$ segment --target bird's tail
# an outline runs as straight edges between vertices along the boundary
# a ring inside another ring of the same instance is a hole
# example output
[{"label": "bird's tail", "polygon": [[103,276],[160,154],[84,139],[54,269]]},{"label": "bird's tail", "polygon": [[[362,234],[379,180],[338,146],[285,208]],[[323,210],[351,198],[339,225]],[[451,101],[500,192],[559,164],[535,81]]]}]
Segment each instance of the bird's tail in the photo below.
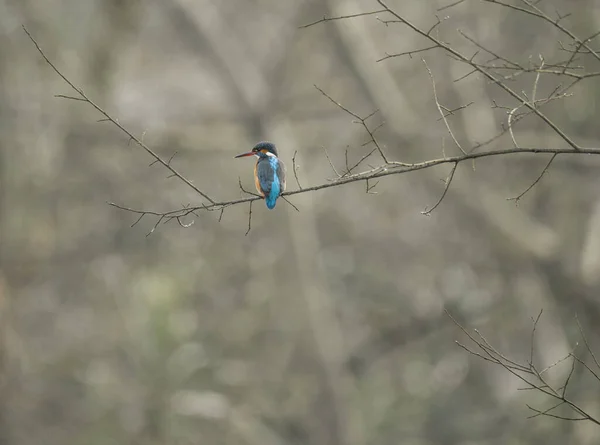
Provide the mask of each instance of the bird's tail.
[{"label": "bird's tail", "polygon": [[275,207],[278,196],[279,195],[273,196],[275,197],[268,196],[265,198],[266,202],[266,206],[270,209],[272,209]]}]

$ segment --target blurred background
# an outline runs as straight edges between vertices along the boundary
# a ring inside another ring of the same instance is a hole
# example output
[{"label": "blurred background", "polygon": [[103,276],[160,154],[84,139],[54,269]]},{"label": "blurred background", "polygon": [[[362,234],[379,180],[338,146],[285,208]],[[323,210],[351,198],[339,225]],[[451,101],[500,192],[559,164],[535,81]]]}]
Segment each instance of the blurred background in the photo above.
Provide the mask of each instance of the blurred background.
[{"label": "blurred background", "polygon": [[[172,222],[147,235],[156,221],[146,217],[132,229],[136,215],[107,206],[108,201],[144,210],[165,211],[201,203],[200,197],[158,165],[148,167],[152,159],[87,104],[53,97],[73,93],[40,57],[20,26],[25,24],[53,62],[103,108],[167,160],[177,150],[173,166],[213,198],[224,200],[242,197],[237,178],[251,190],[253,161],[232,159],[261,140],[274,140],[288,168],[288,189],[298,188],[290,169],[295,151],[301,186],[321,184],[335,177],[323,148],[338,169],[370,150],[363,130],[315,89],[314,84],[362,116],[379,109],[372,121],[390,159],[411,162],[458,154],[436,109],[430,79],[420,58],[425,57],[436,81],[440,102],[450,109],[474,102],[448,119],[466,149],[496,136],[506,124],[506,110],[519,104],[476,74],[454,82],[471,70],[438,50],[376,62],[387,54],[420,49],[431,45],[404,26],[382,24],[383,14],[298,28],[317,19],[381,9],[375,1],[179,0],[0,0],[0,445],[57,444],[346,444],[599,444],[600,428],[590,422],[572,422],[543,417],[531,419],[527,404],[543,409],[552,403],[537,391],[520,391],[522,384],[503,369],[469,354],[454,343],[469,341],[443,310],[447,310],[468,329],[477,329],[508,358],[528,362],[533,318],[543,311],[533,346],[540,370],[568,354],[579,341],[578,356],[591,360],[581,342],[576,314],[592,348],[600,355],[600,180],[596,156],[558,156],[548,173],[517,205],[509,200],[531,185],[548,161],[547,155],[517,155],[461,164],[442,204],[428,217],[420,214],[439,200],[450,165],[382,179],[370,195],[362,182],[289,197],[301,212],[281,201],[272,212],[259,202],[253,208],[251,232],[246,236],[248,205],[228,208],[219,223],[217,213],[201,213],[187,230]],[[470,0],[440,11],[450,1],[389,1],[389,6],[425,30],[446,15],[438,36],[469,57],[477,50],[457,29],[519,64],[566,61],[570,40],[547,22],[496,5]],[[571,97],[545,105],[544,112],[582,146],[598,147],[598,80],[580,81]],[[555,10],[573,14],[561,22],[583,39],[600,29],[600,4],[592,0],[548,0],[537,4],[554,18]],[[600,383],[578,366],[569,383],[569,396],[592,415],[600,412]],[[515,133],[522,146],[566,147],[538,118],[520,120]],[[538,98],[548,95],[567,78],[543,75],[538,86]],[[513,89],[531,94],[534,75],[524,74],[509,82]],[[554,368],[551,380],[559,387],[571,368],[568,361]],[[479,150],[510,148],[513,144],[506,134]],[[576,62],[590,72],[600,69],[591,56],[581,54]]]}]

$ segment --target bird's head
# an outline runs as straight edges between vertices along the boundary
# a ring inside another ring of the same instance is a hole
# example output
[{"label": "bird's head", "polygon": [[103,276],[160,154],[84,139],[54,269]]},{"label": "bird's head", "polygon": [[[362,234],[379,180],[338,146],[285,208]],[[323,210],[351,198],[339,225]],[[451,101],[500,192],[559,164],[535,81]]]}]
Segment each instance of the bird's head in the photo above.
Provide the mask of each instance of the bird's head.
[{"label": "bird's head", "polygon": [[277,149],[274,144],[270,142],[263,141],[258,143],[254,146],[250,152],[243,153],[234,157],[237,158],[249,156],[265,157],[272,156],[278,157]]}]

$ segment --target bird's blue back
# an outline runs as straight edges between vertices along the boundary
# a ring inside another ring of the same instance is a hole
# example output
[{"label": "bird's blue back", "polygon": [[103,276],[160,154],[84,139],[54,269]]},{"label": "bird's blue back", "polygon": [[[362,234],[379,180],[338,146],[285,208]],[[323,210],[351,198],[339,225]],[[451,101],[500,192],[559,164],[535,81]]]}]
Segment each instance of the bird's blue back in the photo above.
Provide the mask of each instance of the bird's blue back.
[{"label": "bird's blue back", "polygon": [[256,167],[256,173],[259,184],[265,198],[266,204],[269,209],[273,209],[275,207],[277,199],[285,189],[285,168],[282,161],[275,156],[269,156],[265,155],[259,157]]}]

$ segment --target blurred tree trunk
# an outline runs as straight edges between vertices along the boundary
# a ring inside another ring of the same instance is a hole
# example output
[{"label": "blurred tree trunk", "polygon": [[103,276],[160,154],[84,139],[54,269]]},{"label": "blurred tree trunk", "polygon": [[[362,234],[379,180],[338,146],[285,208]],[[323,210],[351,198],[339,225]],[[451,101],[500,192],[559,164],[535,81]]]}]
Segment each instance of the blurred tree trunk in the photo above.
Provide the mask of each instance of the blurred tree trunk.
[{"label": "blurred tree trunk", "polygon": [[[8,368],[6,346],[6,334],[10,320],[7,316],[8,308],[8,293],[4,278],[7,258],[7,250],[2,247],[0,251],[0,444],[9,444],[7,412],[8,412],[7,396]],[[3,246],[6,235],[6,224],[7,220],[6,203],[6,196],[8,188],[8,183],[6,172],[8,147],[7,146],[11,117],[8,99],[5,92],[7,82],[0,82],[0,134],[5,135],[0,140],[0,246]],[[8,39],[0,33],[0,79],[5,79],[4,75],[7,68],[9,57],[8,50]]]},{"label": "blurred tree trunk", "polygon": [[[9,408],[8,385],[8,365],[7,340],[6,336],[10,325],[9,311],[8,290],[7,284],[4,278],[8,258],[7,249],[0,247],[0,443],[5,445],[9,444],[7,413]],[[8,147],[6,145],[8,138],[0,138],[0,246],[5,245],[6,232],[7,214],[6,198],[8,189],[7,168]],[[0,134],[7,135],[11,120],[3,88],[4,84],[0,82]],[[2,79],[6,64],[7,57],[4,50],[7,46],[0,44],[0,79]]]}]

